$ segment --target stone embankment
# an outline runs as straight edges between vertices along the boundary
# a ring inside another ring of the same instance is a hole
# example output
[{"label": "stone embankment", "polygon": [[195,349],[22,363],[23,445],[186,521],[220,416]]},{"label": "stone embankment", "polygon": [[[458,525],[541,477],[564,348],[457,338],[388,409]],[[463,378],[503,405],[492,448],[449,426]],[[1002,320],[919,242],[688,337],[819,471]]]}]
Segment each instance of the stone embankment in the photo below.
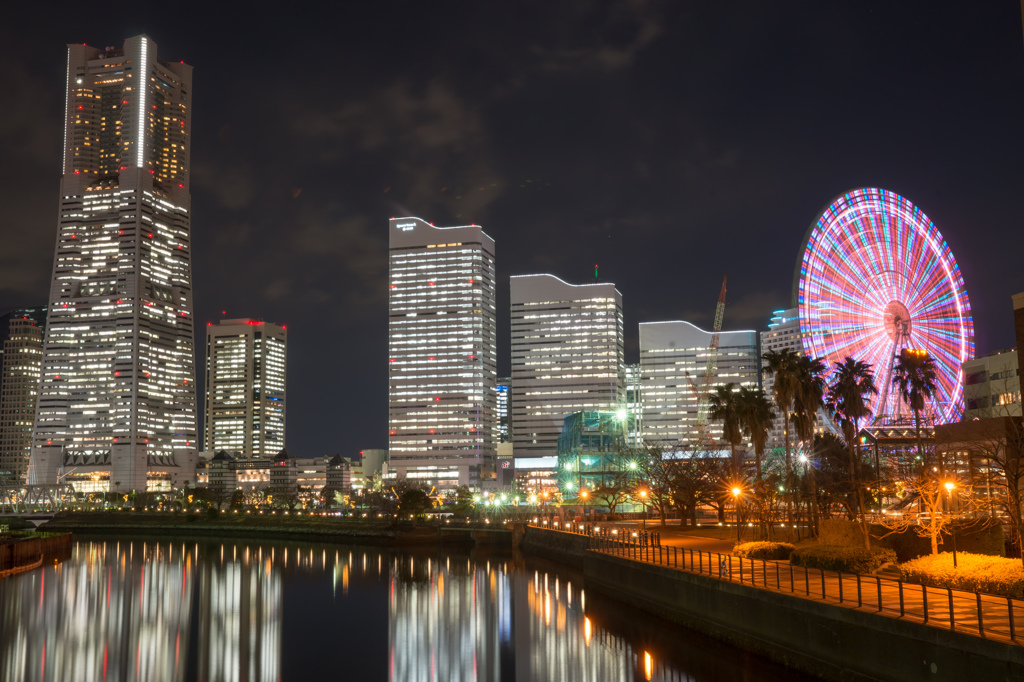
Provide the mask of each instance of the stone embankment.
[{"label": "stone embankment", "polygon": [[511,546],[513,532],[505,527],[486,524],[414,524],[410,521],[394,522],[386,520],[344,518],[299,514],[252,514],[225,512],[210,517],[207,513],[107,511],[103,512],[62,512],[42,526],[40,530],[95,534],[192,537],[226,537],[315,541],[374,546],[417,547],[456,544]]},{"label": "stone embankment", "polygon": [[0,577],[31,569],[40,566],[45,558],[65,558],[70,555],[72,537],[70,533],[61,534],[35,534],[22,538],[16,536],[0,540]]}]

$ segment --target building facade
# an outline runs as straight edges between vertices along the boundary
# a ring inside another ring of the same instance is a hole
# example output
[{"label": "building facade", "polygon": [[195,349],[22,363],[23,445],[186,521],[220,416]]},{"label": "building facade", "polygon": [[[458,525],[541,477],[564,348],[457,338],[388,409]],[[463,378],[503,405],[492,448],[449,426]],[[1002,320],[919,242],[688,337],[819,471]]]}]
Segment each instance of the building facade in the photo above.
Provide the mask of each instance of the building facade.
[{"label": "building facade", "polygon": [[626,444],[632,448],[638,448],[643,446],[643,418],[642,401],[641,372],[639,363],[625,365],[626,389],[626,414],[627,418],[626,437]]},{"label": "building facade", "polygon": [[510,399],[512,391],[512,381],[510,377],[499,379],[496,386],[496,403],[497,425],[496,437],[498,443],[512,442],[511,430],[510,409]]},{"label": "building facade", "polygon": [[562,432],[559,437],[557,449],[559,486],[563,500],[576,499],[588,502],[587,496],[603,486],[624,486],[636,473],[638,468],[627,446],[627,427],[619,412],[586,411],[566,415]]},{"label": "building facade", "polygon": [[270,457],[285,448],[286,406],[286,373],[287,327],[250,319],[228,319],[206,326],[206,383],[204,437],[204,450],[238,452],[244,457]]},{"label": "building facade", "polygon": [[[639,324],[643,441],[663,447],[685,446],[699,441],[698,422],[698,392],[704,383],[709,350],[713,334],[684,321],[643,323]],[[757,348],[757,334],[753,331],[722,331],[720,335],[716,374],[711,383],[710,391],[732,382],[737,387],[757,387],[759,367]],[[706,431],[716,443],[721,438],[721,425],[709,420]]]},{"label": "building facade", "polygon": [[1018,355],[1015,349],[997,351],[963,363],[965,410],[963,421],[1000,417],[1020,417],[1022,413]]},{"label": "building facade", "polygon": [[417,218],[395,218],[389,224],[389,449],[388,475],[448,490],[463,484],[479,490],[482,467],[494,467],[496,436],[496,318],[494,241],[479,225],[439,228]]},{"label": "building facade", "polygon": [[27,478],[32,449],[33,424],[41,375],[44,326],[27,314],[19,316],[11,316],[8,325],[7,334],[2,346],[2,362],[0,366],[0,481],[23,484]]},{"label": "building facade", "polygon": [[158,58],[157,45],[144,34],[126,40],[120,49],[69,45],[68,58],[64,151],[58,225],[29,483],[93,481],[121,491],[161,489],[193,476],[198,442],[195,387],[190,222],[191,66]]},{"label": "building facade", "polygon": [[558,440],[567,414],[584,411],[614,411],[626,408],[622,295],[611,282],[572,286],[551,274],[512,276],[511,281],[511,351],[513,391],[511,401],[511,418],[515,459],[556,456]]}]

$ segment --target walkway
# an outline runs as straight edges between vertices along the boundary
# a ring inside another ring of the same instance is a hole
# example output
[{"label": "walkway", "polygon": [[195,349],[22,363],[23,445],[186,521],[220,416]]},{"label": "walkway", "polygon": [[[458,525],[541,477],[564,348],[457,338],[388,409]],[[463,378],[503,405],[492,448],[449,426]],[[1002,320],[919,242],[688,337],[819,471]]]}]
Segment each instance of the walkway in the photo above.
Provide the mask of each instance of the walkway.
[{"label": "walkway", "polygon": [[[1024,601],[965,591],[928,587],[873,575],[855,575],[795,566],[786,561],[768,561],[744,559],[722,552],[666,546],[664,535],[662,547],[640,546],[600,537],[592,537],[592,549],[604,553],[750,585],[759,588],[916,622],[1017,645],[1024,644],[1018,636],[1018,630],[1024,620]],[[705,539],[689,537],[683,541]]]}]

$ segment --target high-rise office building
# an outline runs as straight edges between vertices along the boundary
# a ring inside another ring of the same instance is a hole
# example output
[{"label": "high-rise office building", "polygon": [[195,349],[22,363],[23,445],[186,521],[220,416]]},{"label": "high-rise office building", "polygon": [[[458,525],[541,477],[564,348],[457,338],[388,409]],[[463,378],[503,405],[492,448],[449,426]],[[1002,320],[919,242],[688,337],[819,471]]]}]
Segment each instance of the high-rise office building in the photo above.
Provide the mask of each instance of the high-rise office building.
[{"label": "high-rise office building", "polygon": [[287,328],[262,321],[242,318],[222,320],[206,327],[206,386],[204,432],[204,450],[214,452],[225,451],[241,453],[245,458],[274,456],[285,447],[286,405],[286,368]]},{"label": "high-rise office building", "polygon": [[[773,351],[791,350],[798,355],[804,355],[797,308],[773,311],[767,330],[760,332],[761,354]],[[774,383],[774,376],[766,371],[764,360],[759,358],[760,371],[763,390],[768,398],[773,402],[773,407],[776,417],[770,430],[766,442],[766,449],[785,449],[785,434],[782,410],[775,404]],[[815,433],[820,434],[834,429],[823,411],[819,410],[816,420]],[[791,446],[795,444],[796,438],[792,424],[790,430]]]},{"label": "high-rise office building", "polygon": [[584,411],[615,411],[626,408],[622,297],[613,283],[571,285],[552,275],[541,274],[511,277],[511,347],[513,391],[511,405],[515,458],[554,457],[557,453],[557,444],[567,415]]},{"label": "high-rise office building", "polygon": [[31,454],[33,425],[41,372],[44,325],[26,314],[19,316],[11,316],[7,325],[7,334],[2,346],[2,362],[0,366],[0,481],[25,483]]},{"label": "high-rise office building", "polygon": [[389,475],[437,486],[442,490],[461,485],[480,488],[481,467],[494,467],[496,416],[496,321],[494,241],[479,225],[439,228],[417,218],[392,218],[389,227]]},{"label": "high-rise office building", "polygon": [[[684,321],[647,322],[639,325],[643,433],[645,441],[669,447],[698,443],[698,393],[704,385],[709,349],[713,334]],[[720,333],[716,375],[712,379],[710,391],[732,382],[737,388],[758,386],[757,334],[753,331],[724,331]],[[709,421],[706,429],[716,443],[721,439],[721,424]]]},{"label": "high-rise office building", "polygon": [[93,481],[123,491],[165,488],[192,477],[197,447],[190,228],[190,172],[191,66],[160,59],[155,42],[143,34],[126,40],[121,48],[68,47],[64,151],[56,245],[43,356],[42,378],[29,476],[30,483]]}]

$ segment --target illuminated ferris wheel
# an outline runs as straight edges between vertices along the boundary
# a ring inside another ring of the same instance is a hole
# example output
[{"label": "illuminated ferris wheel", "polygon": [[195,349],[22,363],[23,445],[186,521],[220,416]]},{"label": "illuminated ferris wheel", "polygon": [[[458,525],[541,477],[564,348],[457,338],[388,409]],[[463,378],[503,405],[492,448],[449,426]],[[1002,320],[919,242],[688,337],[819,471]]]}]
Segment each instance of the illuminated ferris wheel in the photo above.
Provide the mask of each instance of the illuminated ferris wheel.
[{"label": "illuminated ferris wheel", "polygon": [[936,364],[939,391],[926,409],[937,423],[957,421],[964,412],[962,362],[974,357],[973,325],[970,306],[961,273],[950,249],[931,220],[906,198],[885,189],[865,188],[851,191],[836,198],[811,225],[796,280],[799,323],[805,352],[812,357],[822,357],[831,366],[849,356],[872,364],[879,393],[872,405],[875,423],[892,423],[913,414],[891,382],[895,357],[906,347],[928,351]]}]

